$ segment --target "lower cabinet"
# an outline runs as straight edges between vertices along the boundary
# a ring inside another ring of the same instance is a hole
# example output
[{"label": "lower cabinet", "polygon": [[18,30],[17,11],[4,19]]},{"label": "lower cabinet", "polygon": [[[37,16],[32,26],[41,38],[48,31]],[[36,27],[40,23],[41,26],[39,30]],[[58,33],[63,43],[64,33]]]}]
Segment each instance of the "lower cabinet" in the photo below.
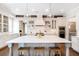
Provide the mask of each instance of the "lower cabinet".
[{"label": "lower cabinet", "polygon": [[76,36],[72,36],[71,40],[72,42],[72,47],[75,51],[79,53],[79,37]]}]

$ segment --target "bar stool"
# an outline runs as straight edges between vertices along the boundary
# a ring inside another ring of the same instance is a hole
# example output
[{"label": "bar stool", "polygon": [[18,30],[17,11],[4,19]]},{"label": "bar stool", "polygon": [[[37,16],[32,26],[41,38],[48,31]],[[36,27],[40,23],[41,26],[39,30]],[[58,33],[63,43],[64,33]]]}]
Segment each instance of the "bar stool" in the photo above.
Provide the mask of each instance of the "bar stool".
[{"label": "bar stool", "polygon": [[51,56],[61,56],[61,51],[59,47],[50,47],[49,54]]},{"label": "bar stool", "polygon": [[18,49],[18,55],[21,56],[29,56],[30,54],[30,47],[21,47],[19,48]]},{"label": "bar stool", "polygon": [[43,47],[35,47],[34,50],[34,56],[44,56],[45,54],[45,48]]},{"label": "bar stool", "polygon": [[61,55],[64,56],[65,56],[65,44],[63,43],[60,43],[56,44],[56,47],[59,47],[61,51]]}]

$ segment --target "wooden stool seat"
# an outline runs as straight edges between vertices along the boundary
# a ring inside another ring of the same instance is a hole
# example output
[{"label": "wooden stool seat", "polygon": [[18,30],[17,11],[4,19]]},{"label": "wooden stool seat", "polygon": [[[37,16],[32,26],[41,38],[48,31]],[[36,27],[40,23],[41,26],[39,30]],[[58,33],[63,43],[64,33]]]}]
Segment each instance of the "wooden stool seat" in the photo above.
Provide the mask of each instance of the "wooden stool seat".
[{"label": "wooden stool seat", "polygon": [[45,51],[44,53],[45,49],[44,47],[35,47],[34,50],[34,56],[44,56],[44,55]]},{"label": "wooden stool seat", "polygon": [[21,56],[29,56],[30,54],[30,47],[21,47],[19,48],[18,49],[18,55]]},{"label": "wooden stool seat", "polygon": [[50,47],[50,48],[49,52],[50,50],[49,55],[52,56],[61,56],[61,51],[59,47],[52,47],[54,48]]}]

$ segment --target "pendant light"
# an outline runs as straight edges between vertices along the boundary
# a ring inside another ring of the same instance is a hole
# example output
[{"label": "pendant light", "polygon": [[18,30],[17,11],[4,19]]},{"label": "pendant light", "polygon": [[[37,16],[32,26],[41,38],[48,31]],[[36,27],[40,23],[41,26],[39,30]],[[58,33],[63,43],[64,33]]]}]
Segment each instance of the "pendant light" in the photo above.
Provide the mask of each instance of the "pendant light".
[{"label": "pendant light", "polygon": [[52,5],[53,4],[49,3],[49,16],[51,19],[52,15],[52,7],[51,9]]},{"label": "pendant light", "polygon": [[27,12],[26,11],[26,15],[24,15],[24,21],[22,22],[27,23],[28,21],[27,20],[29,15],[28,14],[28,4],[26,4],[26,8],[25,8]]}]

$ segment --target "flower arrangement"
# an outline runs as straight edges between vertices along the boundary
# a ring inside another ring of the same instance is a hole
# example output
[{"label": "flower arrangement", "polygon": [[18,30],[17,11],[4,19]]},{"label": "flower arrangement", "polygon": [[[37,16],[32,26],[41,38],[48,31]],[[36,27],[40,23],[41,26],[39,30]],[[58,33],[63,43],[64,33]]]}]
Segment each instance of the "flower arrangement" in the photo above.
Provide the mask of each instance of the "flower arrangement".
[{"label": "flower arrangement", "polygon": [[45,35],[44,34],[44,33],[38,32],[40,33],[37,33],[34,35],[40,38]]}]

